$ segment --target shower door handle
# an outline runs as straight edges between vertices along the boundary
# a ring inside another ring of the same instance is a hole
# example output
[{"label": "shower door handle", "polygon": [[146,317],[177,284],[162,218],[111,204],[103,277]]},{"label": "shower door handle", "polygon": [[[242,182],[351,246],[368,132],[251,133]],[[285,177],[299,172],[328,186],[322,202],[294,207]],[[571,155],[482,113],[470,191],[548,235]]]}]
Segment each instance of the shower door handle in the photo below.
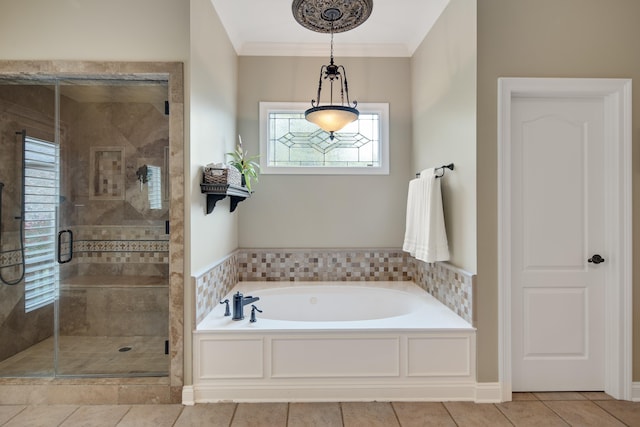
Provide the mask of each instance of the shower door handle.
[{"label": "shower door handle", "polygon": [[[73,257],[73,232],[70,230],[62,230],[58,232],[57,253],[57,260],[59,264],[67,263],[71,261]],[[62,257],[62,236],[67,233],[69,237],[69,248],[66,254],[66,258],[64,260]]]}]

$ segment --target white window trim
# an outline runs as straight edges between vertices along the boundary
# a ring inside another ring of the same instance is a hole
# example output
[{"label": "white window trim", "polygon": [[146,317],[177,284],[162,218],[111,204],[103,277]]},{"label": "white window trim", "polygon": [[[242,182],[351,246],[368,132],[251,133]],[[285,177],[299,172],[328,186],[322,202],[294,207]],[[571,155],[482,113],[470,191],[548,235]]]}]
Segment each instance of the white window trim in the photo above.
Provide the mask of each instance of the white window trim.
[{"label": "white window trim", "polygon": [[259,102],[260,153],[260,174],[321,175],[389,175],[389,103],[359,103],[357,107],[361,113],[378,113],[380,117],[380,146],[381,159],[380,166],[375,167],[284,167],[268,166],[268,117],[271,112],[302,112],[311,107],[309,103],[297,102]]}]

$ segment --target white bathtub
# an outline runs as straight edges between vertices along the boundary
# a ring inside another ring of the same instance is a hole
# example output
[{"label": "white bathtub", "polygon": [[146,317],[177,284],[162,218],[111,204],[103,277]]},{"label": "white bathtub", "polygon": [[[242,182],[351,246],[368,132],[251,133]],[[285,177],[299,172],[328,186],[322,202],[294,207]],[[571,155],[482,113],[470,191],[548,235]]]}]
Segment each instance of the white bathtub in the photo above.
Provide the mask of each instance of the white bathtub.
[{"label": "white bathtub", "polygon": [[183,403],[230,401],[331,401],[414,400],[432,401],[451,400],[476,400],[475,359],[475,330],[470,324],[411,282],[240,282],[226,297],[231,303],[234,292],[260,297],[254,304],[264,312],[257,314],[257,322],[250,323],[251,305],[245,306],[245,318],[239,322],[224,316],[224,305],[219,305],[194,330],[194,386],[185,388]]}]

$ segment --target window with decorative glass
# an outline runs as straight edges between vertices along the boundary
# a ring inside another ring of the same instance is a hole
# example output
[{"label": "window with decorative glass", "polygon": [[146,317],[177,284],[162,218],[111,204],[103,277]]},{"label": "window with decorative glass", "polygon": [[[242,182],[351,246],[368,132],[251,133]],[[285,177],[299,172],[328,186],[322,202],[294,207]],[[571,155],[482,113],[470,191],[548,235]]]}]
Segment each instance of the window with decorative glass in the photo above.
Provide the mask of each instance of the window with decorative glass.
[{"label": "window with decorative glass", "polygon": [[260,102],[260,150],[261,174],[325,174],[329,175],[352,174],[372,175],[389,173],[388,124],[389,107],[387,103],[370,103],[358,104],[359,118],[334,134],[334,138],[330,139],[330,134],[306,120],[304,112],[309,107],[309,103],[290,103]]}]

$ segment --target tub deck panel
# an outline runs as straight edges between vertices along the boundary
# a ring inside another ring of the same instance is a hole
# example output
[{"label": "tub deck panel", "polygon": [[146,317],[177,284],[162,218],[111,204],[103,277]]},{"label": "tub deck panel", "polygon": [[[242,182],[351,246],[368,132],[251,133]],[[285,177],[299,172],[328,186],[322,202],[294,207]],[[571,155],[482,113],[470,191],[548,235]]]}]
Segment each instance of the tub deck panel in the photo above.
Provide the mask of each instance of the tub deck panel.
[{"label": "tub deck panel", "polygon": [[[391,286],[395,285],[419,299],[422,303],[410,313],[380,319],[365,314],[370,321],[303,321],[263,319],[251,324],[248,320],[233,321],[223,316],[224,308],[220,306],[201,322],[194,334],[194,369],[193,402],[235,401],[240,402],[355,401],[387,400],[410,401],[472,400],[476,399],[476,383],[475,328],[412,283],[392,282]],[[259,295],[259,288],[241,282],[227,297],[240,290],[246,295]],[[343,298],[355,298],[346,293]]]},{"label": "tub deck panel", "polygon": [[470,365],[472,358],[470,352],[472,349],[470,340],[470,336],[426,336],[422,337],[408,337],[407,362],[407,375],[411,377],[469,377],[472,372],[472,366]]},{"label": "tub deck panel", "polygon": [[336,338],[328,337],[308,338],[271,338],[271,378],[315,378],[338,377],[391,377],[400,375],[399,345],[399,337],[377,338],[356,337],[348,338]]},{"label": "tub deck panel", "polygon": [[264,341],[261,337],[247,338],[238,337],[227,339],[207,339],[197,340],[200,357],[197,369],[202,380],[231,379],[244,379],[248,378],[259,379],[264,377]]}]

